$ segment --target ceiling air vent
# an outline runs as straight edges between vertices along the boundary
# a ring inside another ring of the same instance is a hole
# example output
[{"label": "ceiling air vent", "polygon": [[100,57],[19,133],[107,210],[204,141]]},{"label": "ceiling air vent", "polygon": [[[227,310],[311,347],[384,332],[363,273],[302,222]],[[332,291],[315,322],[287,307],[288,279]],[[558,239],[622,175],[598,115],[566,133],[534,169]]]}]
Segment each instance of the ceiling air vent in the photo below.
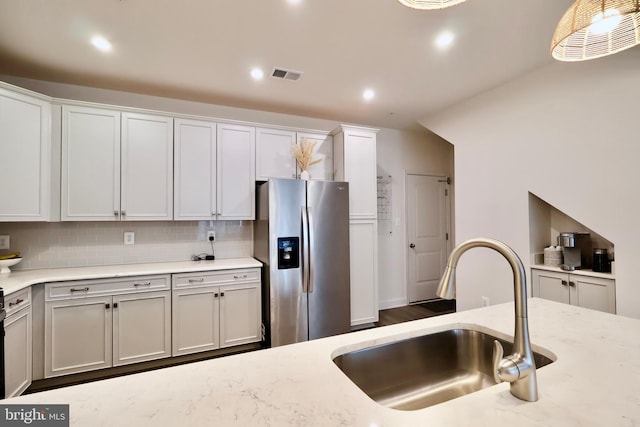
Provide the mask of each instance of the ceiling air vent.
[{"label": "ceiling air vent", "polygon": [[276,67],[273,70],[271,76],[276,78],[295,81],[301,79],[303,72]]}]

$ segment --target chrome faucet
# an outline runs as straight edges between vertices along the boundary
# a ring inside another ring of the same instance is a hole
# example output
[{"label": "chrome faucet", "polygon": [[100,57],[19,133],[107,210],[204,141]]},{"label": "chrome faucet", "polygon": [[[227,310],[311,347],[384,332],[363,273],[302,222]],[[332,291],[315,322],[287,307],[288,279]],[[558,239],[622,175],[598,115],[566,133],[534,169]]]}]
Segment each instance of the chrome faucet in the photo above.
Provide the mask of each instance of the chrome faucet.
[{"label": "chrome faucet", "polygon": [[510,390],[515,397],[527,401],[538,401],[536,370],[528,329],[527,312],[526,276],[522,262],[515,252],[507,245],[496,240],[485,238],[474,238],[466,241],[457,246],[450,255],[445,272],[440,282],[437,293],[441,298],[450,299],[455,298],[455,270],[460,256],[469,249],[476,247],[485,247],[495,250],[505,257],[513,270],[514,278],[515,327],[513,353],[503,358],[504,351],[501,344],[496,340],[494,341],[493,364],[494,380],[498,383],[504,381],[510,383]]}]

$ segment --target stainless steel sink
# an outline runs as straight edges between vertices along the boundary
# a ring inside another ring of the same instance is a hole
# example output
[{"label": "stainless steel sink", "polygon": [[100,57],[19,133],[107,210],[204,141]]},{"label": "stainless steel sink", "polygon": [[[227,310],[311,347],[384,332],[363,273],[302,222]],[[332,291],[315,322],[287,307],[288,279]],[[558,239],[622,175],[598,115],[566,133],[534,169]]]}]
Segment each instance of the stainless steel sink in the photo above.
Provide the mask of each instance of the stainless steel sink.
[{"label": "stainless steel sink", "polygon": [[[353,382],[372,399],[382,405],[399,410],[416,410],[440,403],[495,385],[492,369],[493,341],[498,340],[503,346],[506,355],[512,352],[512,343],[483,332],[467,329],[452,329],[440,332],[346,353],[334,358],[334,362],[347,376]],[[537,369],[549,364],[554,360],[534,351],[535,362]]]}]

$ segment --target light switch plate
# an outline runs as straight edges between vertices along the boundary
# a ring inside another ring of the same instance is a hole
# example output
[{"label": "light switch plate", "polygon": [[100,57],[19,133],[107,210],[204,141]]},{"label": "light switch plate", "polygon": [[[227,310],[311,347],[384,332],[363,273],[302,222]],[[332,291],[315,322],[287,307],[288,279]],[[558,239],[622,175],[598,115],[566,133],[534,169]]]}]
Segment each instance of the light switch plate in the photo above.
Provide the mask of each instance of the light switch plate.
[{"label": "light switch plate", "polygon": [[124,232],[124,244],[127,245],[133,245],[135,242],[135,233],[133,232]]},{"label": "light switch plate", "polygon": [[10,249],[10,236],[8,235],[0,235],[0,249]]}]

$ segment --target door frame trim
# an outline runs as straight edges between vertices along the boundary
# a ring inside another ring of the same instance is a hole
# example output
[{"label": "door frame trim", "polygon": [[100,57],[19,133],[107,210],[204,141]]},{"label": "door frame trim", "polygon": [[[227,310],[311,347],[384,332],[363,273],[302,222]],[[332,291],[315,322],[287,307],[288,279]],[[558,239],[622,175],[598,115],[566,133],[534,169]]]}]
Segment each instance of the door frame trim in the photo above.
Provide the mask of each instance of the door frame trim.
[{"label": "door frame trim", "polygon": [[409,226],[408,219],[408,180],[410,175],[436,177],[451,180],[447,183],[448,195],[445,206],[446,208],[446,227],[449,234],[449,238],[447,242],[447,254],[450,254],[452,249],[452,242],[454,241],[453,218],[452,200],[453,194],[452,190],[453,184],[453,178],[444,173],[423,173],[404,170],[404,177],[403,187],[404,197],[404,223],[405,223],[403,240],[404,244],[404,275],[405,305],[409,305],[409,284],[408,280],[409,276],[408,253],[409,246],[408,231]]}]

